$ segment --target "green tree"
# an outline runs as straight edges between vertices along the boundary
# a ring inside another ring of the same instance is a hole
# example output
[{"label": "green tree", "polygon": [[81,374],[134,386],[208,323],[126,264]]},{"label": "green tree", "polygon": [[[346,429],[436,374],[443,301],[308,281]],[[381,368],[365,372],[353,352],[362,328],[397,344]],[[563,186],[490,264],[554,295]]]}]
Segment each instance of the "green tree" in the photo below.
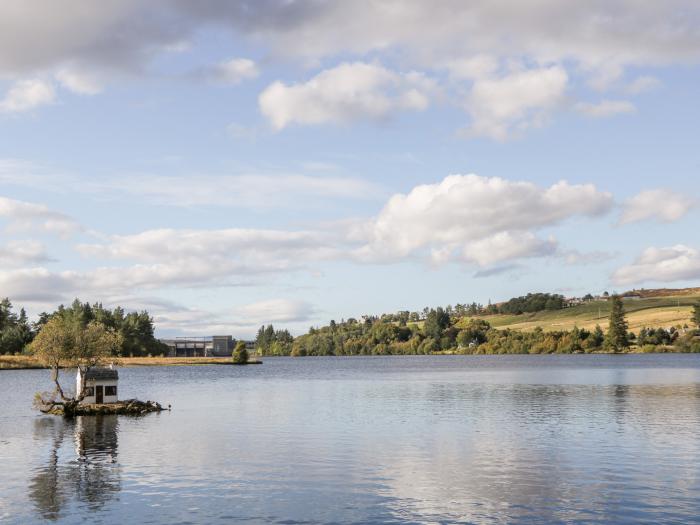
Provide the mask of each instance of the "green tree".
[{"label": "green tree", "polygon": [[238,341],[233,352],[232,356],[234,364],[247,364],[249,356],[246,347],[246,343],[243,341]]},{"label": "green tree", "polygon": [[423,330],[426,337],[439,341],[442,336],[443,331],[449,326],[450,322],[449,315],[440,307],[429,310],[425,321]]},{"label": "green tree", "polygon": [[622,299],[618,295],[614,295],[610,298],[612,303],[608,331],[606,337],[606,347],[618,353],[629,346],[628,328]]},{"label": "green tree", "polygon": [[30,350],[41,363],[49,367],[55,387],[53,392],[36,395],[36,405],[42,412],[48,412],[58,406],[62,406],[65,416],[71,416],[75,408],[84,396],[85,388],[80,396],[71,396],[62,387],[59,380],[59,372],[61,368],[76,367],[82,372],[82,378],[89,369],[98,365],[117,350],[122,342],[121,335],[99,323],[92,321],[83,327],[80,322],[65,316],[55,316],[45,324],[30,346]]},{"label": "green tree", "polygon": [[693,307],[692,316],[691,321],[695,324],[698,329],[700,329],[700,301],[698,301]]}]

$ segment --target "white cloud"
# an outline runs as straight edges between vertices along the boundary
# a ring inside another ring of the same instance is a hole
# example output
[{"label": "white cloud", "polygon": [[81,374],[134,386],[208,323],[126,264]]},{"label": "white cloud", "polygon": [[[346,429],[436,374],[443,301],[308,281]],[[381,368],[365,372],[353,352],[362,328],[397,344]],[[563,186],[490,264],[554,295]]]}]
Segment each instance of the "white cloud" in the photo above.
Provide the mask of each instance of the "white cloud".
[{"label": "white cloud", "polygon": [[511,73],[499,78],[484,78],[475,80],[466,104],[466,108],[472,119],[469,134],[475,136],[483,136],[499,140],[505,140],[511,132],[538,126],[545,122],[550,112],[562,102],[567,87],[568,77],[565,69],[556,66]]},{"label": "white cloud", "polygon": [[545,189],[528,182],[516,182],[498,178],[488,178],[475,175],[450,175],[439,183],[417,186],[407,194],[393,195],[376,218],[357,227],[352,236],[356,240],[365,239],[365,244],[354,253],[363,260],[392,260],[419,254],[430,249],[432,261],[467,260],[482,264],[490,264],[504,260],[553,253],[556,241],[537,239],[532,232],[544,227],[554,225],[574,216],[599,216],[611,210],[613,202],[609,193],[599,191],[592,185],[571,185],[563,181]]},{"label": "white cloud", "polygon": [[50,260],[44,246],[40,242],[33,240],[12,240],[7,242],[4,246],[0,245],[0,264],[6,267],[22,266],[24,265],[42,263]]},{"label": "white cloud", "polygon": [[42,105],[49,104],[54,101],[55,95],[53,88],[51,85],[43,81],[35,79],[17,81],[8,91],[4,97],[0,102],[0,112],[13,113],[28,111]]},{"label": "white cloud", "polygon": [[41,267],[10,270],[0,270],[0,287],[4,296],[10,297],[13,301],[24,302],[55,303],[68,299],[75,291],[81,289],[82,281],[80,274],[71,271],[53,272]]},{"label": "white cloud", "polygon": [[69,69],[60,69],[55,75],[56,79],[62,86],[70,91],[80,95],[96,95],[102,91],[102,86],[95,76],[75,70]]},{"label": "white cloud", "polygon": [[271,299],[253,303],[234,309],[234,315],[240,318],[242,317],[246,324],[259,325],[265,323],[284,323],[305,321],[309,319],[314,312],[312,305],[307,302],[299,300],[281,299]]},{"label": "white cloud", "polygon": [[444,62],[443,67],[448,70],[450,76],[456,79],[475,79],[491,77],[496,74],[500,66],[499,61],[496,57],[490,55],[480,54],[475,56],[453,59],[449,59]]},{"label": "white cloud", "polygon": [[604,100],[598,103],[586,103],[582,102],[575,105],[574,108],[578,112],[590,117],[597,118],[602,118],[622,114],[636,113],[636,108],[631,102],[624,100]]},{"label": "white cloud", "polygon": [[[142,307],[152,312],[159,333],[196,335],[231,334],[237,338],[253,338],[261,325],[273,323],[275,327],[305,328],[302,324],[310,321],[316,310],[309,302],[277,298],[257,302],[224,310],[210,311],[194,308],[185,308],[180,305],[164,303],[158,300],[144,303]],[[130,299],[117,304],[133,304],[134,299],[138,302],[138,298]]]},{"label": "white cloud", "polygon": [[13,232],[31,230],[37,230],[62,236],[77,232],[81,229],[80,225],[71,218],[64,214],[50,209],[44,205],[1,197],[0,198],[0,218],[5,218],[8,222],[7,229]]},{"label": "white cloud", "polygon": [[251,174],[249,175],[201,175],[193,177],[144,175],[133,176],[125,175],[118,182],[93,180],[82,187],[82,191],[100,194],[106,194],[112,197],[127,194],[134,199],[168,205],[181,206],[211,205],[244,208],[261,208],[307,206],[315,199],[325,200],[346,198],[357,199],[373,199],[381,190],[374,184],[360,179],[345,177],[310,176],[301,174],[279,174],[275,175]]},{"label": "white cloud", "polygon": [[672,247],[661,248],[651,247],[645,250],[634,263],[620,268],[612,275],[612,282],[618,285],[628,285],[646,282],[667,282],[700,279],[700,251],[685,245],[680,244]]},{"label": "white cloud", "polygon": [[213,73],[216,80],[230,84],[237,84],[245,80],[256,78],[259,74],[259,70],[255,62],[249,59],[241,58],[235,58],[221,63],[214,68]]},{"label": "white cloud", "polygon": [[178,230],[170,229],[150,230],[138,234],[110,237],[103,243],[78,245],[76,249],[86,257],[125,260],[135,264],[120,268],[110,267],[98,268],[87,277],[95,288],[123,291],[133,288],[157,288],[177,285],[182,286],[235,285],[259,275],[298,271],[305,268],[310,264],[339,257],[340,250],[334,247],[333,236],[319,232],[242,229],[220,230]]},{"label": "white cloud", "polygon": [[[190,206],[209,205],[234,208],[267,209],[274,207],[307,207],[316,203],[327,203],[329,199],[354,199],[369,200],[381,197],[385,191],[379,186],[369,181],[353,177],[308,175],[300,173],[259,173],[228,175],[195,174],[190,176],[142,174],[120,174],[117,179],[95,176],[88,179],[13,159],[0,159],[0,183],[63,193],[67,192],[94,195],[101,199],[130,199],[134,201],[173,206]],[[307,171],[319,171],[332,166],[315,163],[302,166]]]},{"label": "white cloud", "polygon": [[624,203],[622,213],[619,222],[621,224],[627,224],[641,221],[649,219],[654,219],[667,223],[677,221],[687,214],[697,203],[695,199],[668,189],[655,189],[641,192]]},{"label": "white cloud", "polygon": [[18,0],[6,0],[0,4],[0,70],[21,72],[68,62],[99,63],[136,69],[156,53],[170,50],[187,41],[202,28],[216,25],[261,42],[275,55],[315,59],[341,54],[364,55],[379,51],[402,52],[402,58],[425,64],[447,57],[459,59],[490,51],[500,56],[530,56],[537,60],[557,61],[572,60],[601,67],[607,63],[627,65],[653,65],[696,60],[700,54],[700,36],[697,31],[700,9],[694,0],[672,0],[668,2],[616,0],[594,3],[585,0],[522,2],[495,0],[487,2],[467,2],[456,0],[387,2],[383,0],[361,0],[353,2],[320,2],[313,0],[298,0],[294,2],[141,2],[134,0],[104,0],[98,3],[84,0],[72,0],[46,5]]},{"label": "white cloud", "polygon": [[541,239],[531,232],[520,232],[502,231],[490,237],[466,243],[462,251],[462,257],[465,261],[474,262],[481,266],[489,266],[504,261],[516,260],[524,258],[549,256],[557,252],[557,243],[553,238]]},{"label": "white cloud", "polygon": [[288,85],[278,81],[270,85],[260,94],[259,105],[262,112],[269,120],[274,129],[279,130],[293,123],[302,124],[344,123],[362,119],[379,120],[388,118],[402,110],[422,111],[429,106],[429,93],[434,89],[434,83],[419,73],[398,73],[391,71],[376,63],[355,62],[342,64],[323,71],[305,83]]}]

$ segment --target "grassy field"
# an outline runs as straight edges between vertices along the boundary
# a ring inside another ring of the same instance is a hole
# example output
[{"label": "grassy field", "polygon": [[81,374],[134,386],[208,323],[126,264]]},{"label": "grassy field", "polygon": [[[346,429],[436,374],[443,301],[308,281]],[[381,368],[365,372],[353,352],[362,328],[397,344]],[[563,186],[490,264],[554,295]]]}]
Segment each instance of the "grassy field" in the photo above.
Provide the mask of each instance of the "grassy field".
[{"label": "grassy field", "polygon": [[[177,358],[159,357],[135,357],[131,358],[119,358],[114,361],[117,366],[174,366],[197,365],[225,365],[232,364],[232,359],[227,357],[195,357],[189,358],[181,357]],[[0,370],[25,369],[45,368],[31,356],[18,356],[0,355]],[[251,364],[259,362],[252,358],[249,362]]]},{"label": "grassy field", "polygon": [[[495,315],[481,317],[497,328],[508,328],[518,330],[532,330],[539,326],[546,331],[565,330],[570,330],[575,327],[593,329],[598,323],[603,329],[607,328],[610,305],[609,301],[598,301],[560,310],[539,312],[530,314],[514,315]],[[692,305],[700,299],[700,295],[657,297],[632,300],[626,300],[624,304],[630,329],[636,332],[642,327],[667,328],[672,326],[688,324],[691,316]],[[465,326],[469,319],[462,319],[457,326]]]}]

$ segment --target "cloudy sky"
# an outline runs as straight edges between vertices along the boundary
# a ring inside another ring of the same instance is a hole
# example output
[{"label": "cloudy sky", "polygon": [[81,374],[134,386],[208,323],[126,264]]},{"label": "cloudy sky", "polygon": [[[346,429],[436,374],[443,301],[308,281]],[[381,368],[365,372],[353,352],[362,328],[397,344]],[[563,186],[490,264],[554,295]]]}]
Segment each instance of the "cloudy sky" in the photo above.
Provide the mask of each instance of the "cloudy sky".
[{"label": "cloudy sky", "polygon": [[253,1],[7,0],[0,3],[0,293],[34,314],[77,298],[152,311],[160,334],[251,336],[259,324],[270,321],[298,333],[330,319],[456,303],[498,301],[535,290],[573,295],[644,287],[700,285],[700,183],[700,4],[694,0],[513,1],[464,2],[460,0]]}]

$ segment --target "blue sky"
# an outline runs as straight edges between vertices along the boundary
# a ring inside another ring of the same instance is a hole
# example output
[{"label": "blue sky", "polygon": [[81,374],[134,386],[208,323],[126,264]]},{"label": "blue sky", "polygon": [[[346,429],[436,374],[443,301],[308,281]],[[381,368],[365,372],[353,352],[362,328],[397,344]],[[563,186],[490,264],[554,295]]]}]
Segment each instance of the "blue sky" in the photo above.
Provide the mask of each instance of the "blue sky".
[{"label": "blue sky", "polygon": [[536,290],[575,295],[640,287],[696,285],[700,279],[700,245],[697,237],[700,158],[698,143],[700,59],[700,8],[693,2],[571,2],[564,9],[559,2],[379,2],[133,2],[69,0],[49,7],[39,2],[4,2],[0,9],[0,293],[34,314],[78,298],[152,311],[160,334],[228,334],[249,337],[260,324],[271,322],[297,333],[331,319],[457,303],[497,301]]}]

